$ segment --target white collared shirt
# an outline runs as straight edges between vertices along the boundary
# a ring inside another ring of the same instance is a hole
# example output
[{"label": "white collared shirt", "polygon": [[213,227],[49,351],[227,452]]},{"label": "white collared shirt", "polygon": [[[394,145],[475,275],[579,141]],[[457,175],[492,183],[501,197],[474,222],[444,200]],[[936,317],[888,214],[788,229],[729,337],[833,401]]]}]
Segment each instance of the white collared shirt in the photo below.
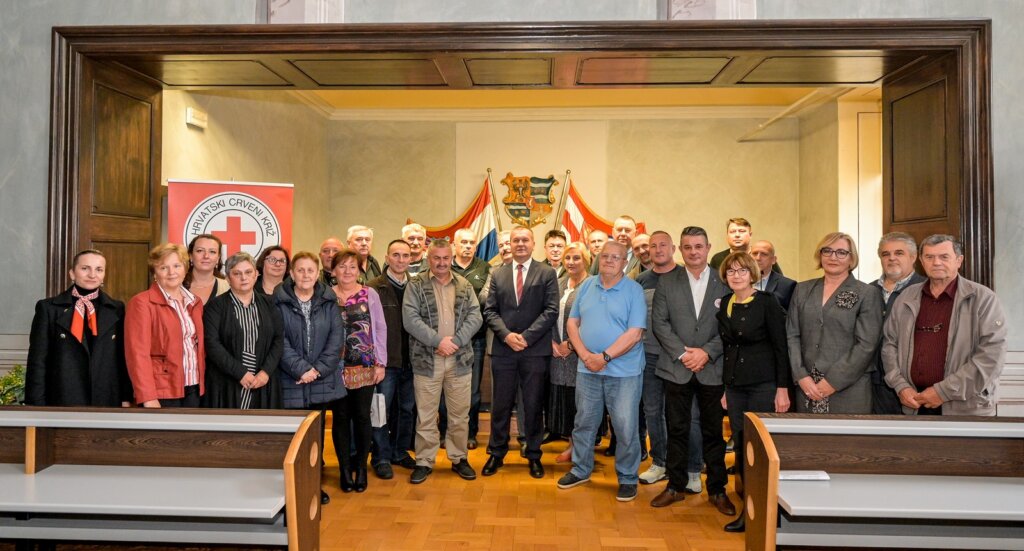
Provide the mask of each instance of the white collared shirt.
[{"label": "white collared shirt", "polygon": [[695,278],[690,270],[684,267],[684,270],[688,278],[694,304],[695,312],[695,317],[699,318],[701,309],[706,293],[711,274],[710,266],[706,265],[704,269],[701,273],[698,278]]},{"label": "white collared shirt", "polygon": [[884,273],[878,280],[878,284],[881,288],[883,295],[883,303],[887,304],[891,295],[895,292],[900,291],[908,285],[915,272],[911,271],[907,276],[896,283],[891,290],[887,290],[885,286],[885,281],[886,281]]},{"label": "white collared shirt", "polygon": [[184,305],[171,297],[163,288],[157,285],[168,304],[177,316],[183,338],[183,353],[182,364],[184,372],[184,386],[191,386],[200,384],[199,379],[198,356],[198,340],[196,327],[188,311],[188,307],[194,304],[199,299],[184,286],[180,287]]},{"label": "white collared shirt", "polygon": [[752,286],[757,290],[762,291],[766,291],[767,285],[771,276],[771,271],[766,275],[762,278],[756,283]]}]

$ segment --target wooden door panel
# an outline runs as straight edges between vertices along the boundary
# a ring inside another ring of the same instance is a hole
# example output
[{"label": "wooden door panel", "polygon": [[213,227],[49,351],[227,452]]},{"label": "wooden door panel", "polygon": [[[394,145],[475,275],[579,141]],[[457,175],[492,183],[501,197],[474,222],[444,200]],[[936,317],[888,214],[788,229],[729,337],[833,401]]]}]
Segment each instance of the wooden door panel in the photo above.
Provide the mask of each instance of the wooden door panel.
[{"label": "wooden door panel", "polygon": [[140,218],[149,218],[151,191],[149,183],[151,140],[153,120],[153,105],[145,99],[138,99],[98,82],[94,88],[95,100],[95,153],[94,180],[96,184],[93,189],[93,214],[119,215]]},{"label": "wooden door panel", "polygon": [[71,241],[78,249],[95,248],[104,252],[108,260],[106,289],[113,297],[124,300],[148,286],[147,253],[159,238],[160,210],[156,200],[159,196],[160,170],[161,87],[126,71],[84,58],[82,62],[81,103],[77,129],[81,145],[77,175],[78,210],[74,230],[77,234]]},{"label": "wooden door panel", "polygon": [[938,233],[952,235],[964,242],[965,251],[964,276],[990,285],[990,258],[985,257],[990,244],[978,240],[970,225],[978,223],[977,214],[963,208],[974,184],[964,170],[968,153],[963,148],[964,119],[963,88],[957,54],[949,54],[931,63],[914,68],[883,84],[883,230],[908,232],[919,241],[929,235]]}]

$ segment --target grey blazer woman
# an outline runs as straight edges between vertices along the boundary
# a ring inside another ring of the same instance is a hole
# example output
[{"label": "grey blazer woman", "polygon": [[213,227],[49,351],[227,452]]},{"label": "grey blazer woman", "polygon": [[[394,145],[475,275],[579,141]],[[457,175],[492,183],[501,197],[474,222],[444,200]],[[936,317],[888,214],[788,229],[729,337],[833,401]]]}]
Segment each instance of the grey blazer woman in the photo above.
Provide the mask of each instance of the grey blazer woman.
[{"label": "grey blazer woman", "polygon": [[798,387],[796,403],[799,412],[859,414],[870,414],[872,402],[870,373],[876,369],[875,349],[882,329],[882,298],[878,289],[857,280],[851,274],[836,290],[826,303],[822,305],[824,280],[820,278],[801,282],[795,287],[787,318],[787,336],[793,380],[796,384],[803,377],[812,376],[816,381],[824,377],[836,390],[835,394],[820,402],[808,401],[806,396]]}]

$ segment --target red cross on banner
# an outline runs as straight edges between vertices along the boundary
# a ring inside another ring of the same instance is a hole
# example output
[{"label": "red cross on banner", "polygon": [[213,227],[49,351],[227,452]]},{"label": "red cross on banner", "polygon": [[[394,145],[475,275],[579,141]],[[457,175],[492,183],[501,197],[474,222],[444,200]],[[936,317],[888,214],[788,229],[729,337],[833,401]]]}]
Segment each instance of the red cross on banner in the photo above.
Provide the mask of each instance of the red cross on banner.
[{"label": "red cross on banner", "polygon": [[257,232],[253,231],[243,231],[241,226],[242,222],[242,218],[238,216],[228,216],[226,219],[227,229],[223,231],[219,230],[215,230],[210,233],[220,238],[226,248],[226,255],[229,256],[241,251],[244,245],[253,245],[257,243],[256,238]]}]

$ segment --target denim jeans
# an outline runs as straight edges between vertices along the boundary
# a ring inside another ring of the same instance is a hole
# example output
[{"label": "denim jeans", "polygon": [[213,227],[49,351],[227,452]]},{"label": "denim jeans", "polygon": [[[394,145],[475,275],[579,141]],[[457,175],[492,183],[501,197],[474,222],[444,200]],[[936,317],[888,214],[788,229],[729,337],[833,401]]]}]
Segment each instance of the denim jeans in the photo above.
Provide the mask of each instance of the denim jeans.
[{"label": "denim jeans", "polygon": [[377,386],[377,391],[384,395],[388,417],[386,426],[373,429],[372,465],[376,465],[399,461],[409,456],[408,450],[414,436],[415,400],[413,384],[413,373],[411,368],[387,368],[385,377]]},{"label": "denim jeans", "polygon": [[[646,420],[647,429],[650,439],[650,454],[654,465],[665,467],[667,452],[667,433],[664,409],[665,405],[664,385],[662,379],[655,375],[656,367],[659,355],[646,354],[646,361],[643,379],[643,395],[642,403]],[[687,473],[701,473],[703,465],[702,441],[698,403],[694,401],[691,412],[691,426],[688,449]]]},{"label": "denim jeans", "polygon": [[642,399],[648,432],[650,440],[650,454],[654,465],[664,467],[666,459],[666,449],[667,435],[664,414],[664,392],[662,380],[655,375],[655,369],[659,355],[646,354],[646,362],[643,377],[643,384]]},{"label": "denim jeans", "polygon": [[582,479],[589,478],[594,466],[594,448],[590,443],[594,441],[605,410],[609,412],[614,431],[619,435],[616,447],[615,468],[619,484],[637,484],[641,453],[638,433],[639,409],[643,380],[643,374],[627,377],[613,377],[592,373],[579,372],[576,381],[576,401],[577,407],[572,440],[581,444],[572,446],[573,474]]}]

